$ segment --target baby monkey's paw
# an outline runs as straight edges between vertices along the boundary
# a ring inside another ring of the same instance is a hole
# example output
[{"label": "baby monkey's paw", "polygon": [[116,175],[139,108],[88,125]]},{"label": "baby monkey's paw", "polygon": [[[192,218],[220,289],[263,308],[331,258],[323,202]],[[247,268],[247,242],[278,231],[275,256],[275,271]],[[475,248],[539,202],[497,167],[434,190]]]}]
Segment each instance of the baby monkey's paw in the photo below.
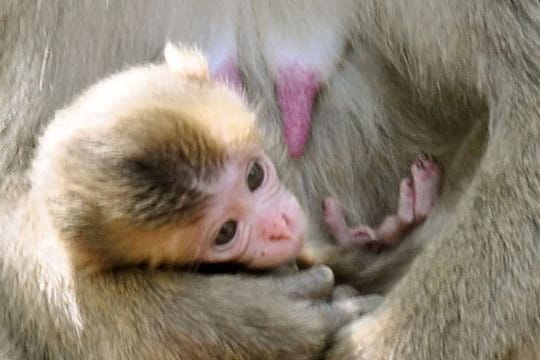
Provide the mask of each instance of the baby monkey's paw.
[{"label": "baby monkey's paw", "polygon": [[374,241],[376,235],[373,229],[367,226],[359,226],[355,228],[349,228],[345,220],[341,207],[334,198],[326,197],[323,202],[323,212],[324,220],[329,229],[330,233],[338,245],[346,247],[357,245],[362,245],[368,242]]},{"label": "baby monkey's paw", "polygon": [[397,213],[386,217],[377,228],[372,228],[366,225],[361,225],[351,228],[347,225],[340,205],[334,198],[324,198],[323,207],[323,216],[330,233],[338,245],[347,247],[352,246],[359,246],[386,247],[398,244],[408,230],[424,221],[431,212],[438,197],[440,187],[441,175],[439,167],[433,158],[425,153],[421,153],[413,162],[410,168],[410,175],[400,182],[400,187]]},{"label": "baby monkey's paw", "polygon": [[417,223],[422,222],[430,214],[439,195],[441,178],[441,171],[434,158],[426,153],[421,153],[411,165],[411,175],[413,180],[414,194],[414,222]]}]

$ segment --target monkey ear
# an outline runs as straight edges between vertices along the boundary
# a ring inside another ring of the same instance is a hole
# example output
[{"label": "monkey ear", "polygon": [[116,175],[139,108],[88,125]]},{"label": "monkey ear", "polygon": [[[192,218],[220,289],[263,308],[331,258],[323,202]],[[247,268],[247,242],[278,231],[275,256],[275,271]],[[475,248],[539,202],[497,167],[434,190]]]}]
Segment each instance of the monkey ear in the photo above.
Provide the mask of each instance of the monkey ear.
[{"label": "monkey ear", "polygon": [[169,42],[165,45],[164,53],[165,61],[172,70],[181,76],[192,79],[205,80],[209,80],[209,75],[208,66],[205,56],[197,49],[179,45],[179,47]]}]

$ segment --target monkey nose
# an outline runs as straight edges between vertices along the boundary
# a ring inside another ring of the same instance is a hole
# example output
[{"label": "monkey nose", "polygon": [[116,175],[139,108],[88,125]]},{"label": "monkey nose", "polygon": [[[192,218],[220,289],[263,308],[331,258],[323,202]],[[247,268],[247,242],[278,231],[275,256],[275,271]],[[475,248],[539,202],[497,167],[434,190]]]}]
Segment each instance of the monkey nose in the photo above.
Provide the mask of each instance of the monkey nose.
[{"label": "monkey nose", "polygon": [[263,224],[261,230],[261,236],[265,239],[272,241],[278,241],[290,239],[292,235],[292,220],[290,216],[284,213],[280,213],[282,214],[277,214]]}]

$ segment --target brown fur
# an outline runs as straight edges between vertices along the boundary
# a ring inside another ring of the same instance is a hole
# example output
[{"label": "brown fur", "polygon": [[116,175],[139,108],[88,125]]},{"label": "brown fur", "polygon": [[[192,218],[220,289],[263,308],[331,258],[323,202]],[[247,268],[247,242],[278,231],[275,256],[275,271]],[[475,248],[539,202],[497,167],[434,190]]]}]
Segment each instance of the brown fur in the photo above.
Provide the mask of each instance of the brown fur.
[{"label": "brown fur", "polygon": [[[50,218],[59,235],[72,250],[78,267],[88,264],[92,258],[103,264],[125,265],[132,245],[137,250],[138,239],[153,231],[164,232],[172,224],[189,226],[200,219],[212,200],[204,188],[221,173],[222,167],[238,146],[247,146],[255,141],[253,114],[247,109],[242,100],[224,86],[209,82],[204,59],[200,59],[187,49],[176,50],[178,59],[170,59],[166,65],[135,68],[113,76],[93,86],[70,105],[57,114],[41,139],[31,175],[32,187],[31,198],[35,208],[43,207],[45,219]],[[131,226],[141,232],[141,236],[134,236]],[[141,86],[137,92],[133,86]],[[170,46],[167,53],[172,56]]]}]

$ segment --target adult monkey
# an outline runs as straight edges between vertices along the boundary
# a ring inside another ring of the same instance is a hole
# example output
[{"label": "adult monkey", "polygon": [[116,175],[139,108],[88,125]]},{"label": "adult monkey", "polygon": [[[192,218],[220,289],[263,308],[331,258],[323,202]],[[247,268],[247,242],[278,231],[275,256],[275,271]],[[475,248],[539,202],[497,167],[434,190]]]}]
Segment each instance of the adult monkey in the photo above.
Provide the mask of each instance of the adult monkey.
[{"label": "adult monkey", "polygon": [[104,75],[132,63],[145,62],[160,55],[167,37],[175,38],[175,25],[183,12],[176,1],[163,1],[159,5],[145,1],[83,1],[67,3],[61,0],[46,2],[7,0],[0,5],[0,174],[0,250],[0,355],[10,358],[99,359],[141,358],[184,359],[233,358],[237,359],[314,358],[321,352],[332,329],[356,310],[356,306],[344,308],[318,304],[313,298],[322,296],[333,287],[332,275],[327,268],[317,268],[294,276],[278,278],[254,278],[237,275],[210,276],[176,272],[149,272],[136,270],[91,277],[75,277],[68,264],[64,247],[54,241],[25,237],[25,227],[43,226],[32,219],[22,218],[17,205],[24,201],[28,186],[26,171],[33,154],[35,139],[55,110],[66,103],[84,86]]},{"label": "adult monkey", "polygon": [[[309,210],[316,208],[322,194],[333,191],[346,202],[353,188],[364,196],[353,200],[362,204],[347,204],[350,213],[362,217],[377,215],[374,205],[377,199],[386,201],[385,184],[366,184],[362,178],[388,179],[414,147],[423,146],[443,161],[446,183],[438,214],[394,254],[399,254],[433,234],[435,239],[421,253],[405,276],[389,294],[386,302],[371,316],[360,320],[343,331],[329,357],[336,359],[533,359],[540,357],[539,336],[540,273],[535,265],[540,252],[540,125],[538,76],[540,69],[540,6],[534,1],[418,1],[359,1],[356,6],[358,31],[335,74],[325,82],[312,121],[311,137],[301,160],[291,161],[290,166],[301,173]],[[237,47],[250,56],[240,55],[240,63],[245,62],[246,88],[255,93],[270,92],[274,84],[260,80],[254,54],[264,54],[250,38],[247,29],[241,29],[247,44]],[[257,19],[257,14],[273,14],[258,2],[246,19]],[[298,34],[299,24],[289,23],[290,35]],[[362,270],[355,279],[360,283],[370,277]],[[277,112],[277,105],[269,105],[268,111]],[[364,175],[354,164],[366,167]]]}]

